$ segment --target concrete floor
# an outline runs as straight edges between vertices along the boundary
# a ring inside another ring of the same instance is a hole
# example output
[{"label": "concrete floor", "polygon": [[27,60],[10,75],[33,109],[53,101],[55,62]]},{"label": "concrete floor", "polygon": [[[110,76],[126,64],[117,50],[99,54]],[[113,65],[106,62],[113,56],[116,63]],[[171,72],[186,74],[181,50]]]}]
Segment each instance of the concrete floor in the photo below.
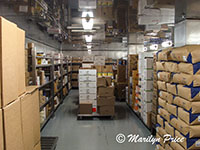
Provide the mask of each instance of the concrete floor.
[{"label": "concrete floor", "polygon": [[51,119],[42,132],[42,136],[55,136],[59,137],[56,150],[112,150],[110,149],[119,150],[152,150],[156,147],[150,143],[129,143],[126,141],[122,144],[116,143],[116,134],[122,133],[126,135],[133,134],[138,134],[142,137],[146,137],[150,135],[149,131],[134,114],[133,114],[125,103],[116,103],[116,117],[112,120],[99,120],[97,119],[84,121],[86,120],[77,121],[77,115],[76,117],[77,112],[78,104],[77,106],[78,100],[78,90],[73,90],[65,100],[63,104],[59,108],[55,114],[55,118]]}]

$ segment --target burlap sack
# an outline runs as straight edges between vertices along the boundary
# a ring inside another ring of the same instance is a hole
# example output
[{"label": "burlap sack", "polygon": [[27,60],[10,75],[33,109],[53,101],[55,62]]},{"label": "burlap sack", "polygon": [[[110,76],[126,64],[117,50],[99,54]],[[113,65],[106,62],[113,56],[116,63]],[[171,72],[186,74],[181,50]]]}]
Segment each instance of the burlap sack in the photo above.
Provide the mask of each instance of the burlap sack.
[{"label": "burlap sack", "polygon": [[194,78],[193,75],[191,75],[180,73],[182,74],[176,74],[172,75],[172,83],[176,83],[190,86],[194,83],[193,82]]},{"label": "burlap sack", "polygon": [[159,115],[157,115],[157,122],[163,129],[164,127],[164,119]]},{"label": "burlap sack", "polygon": [[183,98],[184,98],[189,101],[200,101],[200,87],[189,87],[181,85],[177,85],[178,95]]},{"label": "burlap sack", "polygon": [[174,133],[175,131],[174,127],[173,127],[167,122],[165,122],[165,131],[173,137],[174,137]]},{"label": "burlap sack", "polygon": [[164,66],[165,70],[165,71],[170,72],[178,73],[179,71],[178,67],[178,63],[172,62],[165,62]]},{"label": "burlap sack", "polygon": [[174,48],[171,52],[169,57],[171,57],[169,58],[175,61],[182,62],[195,63],[200,62],[200,52],[199,54],[200,46],[198,45],[190,45],[192,46],[187,45],[187,46],[180,47],[178,48]]},{"label": "burlap sack", "polygon": [[158,101],[159,106],[160,106],[165,109],[166,109],[166,103],[167,105],[166,100],[161,99],[163,98],[159,98]]},{"label": "burlap sack", "polygon": [[156,130],[158,134],[162,137],[165,137],[163,136],[167,134],[167,132],[163,129],[165,128],[160,127],[156,127]]},{"label": "burlap sack", "polygon": [[168,82],[172,81],[171,80],[171,73],[167,72],[158,72],[158,80]]},{"label": "burlap sack", "polygon": [[166,60],[164,61],[171,60],[170,55],[172,48],[167,48],[167,49],[160,51],[157,53],[157,60],[161,61],[162,60]]},{"label": "burlap sack", "polygon": [[185,136],[188,136],[190,138],[196,138],[200,137],[200,131],[199,133],[200,129],[200,125],[195,125],[191,126],[187,124],[183,121],[179,119],[173,118],[170,120],[170,124]]},{"label": "burlap sack", "polygon": [[178,109],[177,106],[176,106],[172,104],[168,104],[167,102],[166,106],[167,110],[166,108],[167,111],[175,116],[177,116],[177,114],[178,110],[176,109]]},{"label": "burlap sack", "polygon": [[161,116],[166,120],[169,122],[170,120],[170,114],[164,109],[160,108],[159,107],[158,112],[160,115]]},{"label": "burlap sack", "polygon": [[178,85],[174,84],[166,83],[167,91],[168,92],[172,94],[177,95],[177,87],[176,86]]},{"label": "burlap sack", "polygon": [[200,108],[199,110],[200,106],[200,101],[191,102],[182,98],[177,96],[176,98],[175,96],[173,103],[178,106],[185,109],[186,110],[193,114],[200,114]]},{"label": "burlap sack", "polygon": [[173,150],[171,146],[168,144],[165,145],[165,150]]},{"label": "burlap sack", "polygon": [[174,103],[173,102],[174,95],[173,97],[173,95],[169,93],[164,91],[160,91],[159,94],[160,97],[165,100],[170,104]]},{"label": "burlap sack", "polygon": [[159,141],[161,142],[159,142],[162,147],[166,146],[165,145],[164,142],[163,137],[161,137],[157,132],[156,134],[156,138],[161,140]]},{"label": "burlap sack", "polygon": [[200,85],[200,75],[193,75],[194,80],[193,83],[193,87],[199,87]]},{"label": "burlap sack", "polygon": [[157,62],[156,63],[156,70],[159,71],[165,71],[165,62],[161,62],[159,61]]},{"label": "burlap sack", "polygon": [[163,147],[159,144],[156,145],[156,150],[165,150],[164,147]]},{"label": "burlap sack", "polygon": [[184,139],[183,142],[179,142],[180,145],[183,146],[184,149],[193,150],[200,150],[200,139],[198,138],[191,138],[193,139],[187,138],[180,133],[179,131],[175,130],[175,137],[177,137],[181,139],[183,138]]},{"label": "burlap sack", "polygon": [[158,89],[161,90],[166,91],[167,90],[166,85],[166,83],[162,81],[157,81]]},{"label": "burlap sack", "polygon": [[178,64],[178,68],[180,72],[181,73],[190,74],[191,75],[200,74],[200,63],[193,64],[189,63],[180,63]]},{"label": "burlap sack", "polygon": [[175,142],[171,142],[170,145],[171,146],[173,150],[185,150],[181,145]]},{"label": "burlap sack", "polygon": [[200,114],[193,114],[188,112],[183,109],[184,108],[179,107],[178,110],[178,118],[179,118],[183,121],[189,125],[200,125]]}]

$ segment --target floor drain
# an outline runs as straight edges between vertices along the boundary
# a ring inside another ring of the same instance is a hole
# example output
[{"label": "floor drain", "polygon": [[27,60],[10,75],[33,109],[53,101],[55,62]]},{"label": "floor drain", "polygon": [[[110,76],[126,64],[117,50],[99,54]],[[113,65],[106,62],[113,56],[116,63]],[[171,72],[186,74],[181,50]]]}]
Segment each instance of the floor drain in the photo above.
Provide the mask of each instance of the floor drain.
[{"label": "floor drain", "polygon": [[44,150],[55,150],[57,145],[58,137],[41,137],[41,149]]}]

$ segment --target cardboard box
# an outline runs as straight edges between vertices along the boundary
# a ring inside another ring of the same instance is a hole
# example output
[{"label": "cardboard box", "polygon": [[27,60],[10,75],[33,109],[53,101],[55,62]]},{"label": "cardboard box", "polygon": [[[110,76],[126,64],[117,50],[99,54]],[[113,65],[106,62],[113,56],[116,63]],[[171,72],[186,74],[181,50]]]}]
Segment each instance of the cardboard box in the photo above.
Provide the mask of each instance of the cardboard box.
[{"label": "cardboard box", "polygon": [[126,66],[124,65],[118,65],[117,68],[117,82],[126,82]]},{"label": "cardboard box", "polygon": [[97,77],[95,76],[79,76],[79,82],[96,82],[97,81]]},{"label": "cardboard box", "polygon": [[72,73],[72,79],[78,79],[78,73]]},{"label": "cardboard box", "polygon": [[97,74],[97,70],[95,69],[79,69],[79,76],[95,76],[95,78]]},{"label": "cardboard box", "polygon": [[1,80],[0,82],[1,86],[0,93],[2,95],[0,101],[0,107],[5,106],[10,103],[14,101],[20,95],[25,91],[25,50],[24,45],[25,35],[24,31],[20,30],[15,24],[8,21],[2,17],[0,17],[0,29],[1,43],[0,47],[1,53],[1,72],[0,76]]},{"label": "cardboard box", "polygon": [[101,87],[99,88],[98,89],[98,96],[114,96],[114,87]]},{"label": "cardboard box", "polygon": [[41,150],[41,143],[39,142],[34,148],[33,150]]},{"label": "cardboard box", "polygon": [[93,62],[94,60],[94,56],[90,55],[86,56],[83,56],[83,60],[81,61],[86,62]]},{"label": "cardboard box", "polygon": [[79,65],[73,65],[72,67],[72,71],[78,71],[80,67]]},{"label": "cardboard box", "polygon": [[93,68],[91,67],[95,64],[91,63],[82,63],[82,68]]},{"label": "cardboard box", "polygon": [[82,94],[80,92],[79,97],[79,101],[91,100],[95,100],[97,98],[97,94],[96,93],[94,94],[84,94],[86,93]]},{"label": "cardboard box", "polygon": [[82,103],[80,104],[79,105],[79,114],[92,114],[92,103]]},{"label": "cardboard box", "polygon": [[1,108],[0,111],[0,150],[4,150],[4,141],[3,128],[3,117],[2,119],[3,116]]},{"label": "cardboard box", "polygon": [[97,83],[95,82],[79,82],[79,88],[96,88],[97,87]]},{"label": "cardboard box", "polygon": [[98,108],[98,112],[100,115],[104,115],[113,116],[115,115],[115,107],[113,106],[99,106]]},{"label": "cardboard box", "polygon": [[87,87],[89,88],[79,88],[79,94],[96,94],[97,92],[97,88],[91,88]]},{"label": "cardboard box", "polygon": [[105,77],[107,85],[107,86],[111,86],[112,84],[112,78],[110,77]]},{"label": "cardboard box", "polygon": [[[3,108],[4,120],[4,125],[5,141],[5,145],[7,150],[13,150],[15,149],[20,150],[24,150],[23,144],[22,127],[21,109],[20,103],[20,99],[18,99],[15,101]],[[39,108],[39,103],[38,106]]]},{"label": "cardboard box", "polygon": [[107,87],[107,85],[106,78],[102,77],[104,78],[97,78],[97,87]]},{"label": "cardboard box", "polygon": [[72,81],[72,87],[78,87],[78,81]]},{"label": "cardboard box", "polygon": [[122,100],[120,99],[125,99],[126,93],[126,83],[117,83],[115,86],[115,94],[117,99]]},{"label": "cardboard box", "polygon": [[114,96],[108,97],[101,97],[103,96],[97,98],[97,106],[114,106],[115,104],[115,97]]}]

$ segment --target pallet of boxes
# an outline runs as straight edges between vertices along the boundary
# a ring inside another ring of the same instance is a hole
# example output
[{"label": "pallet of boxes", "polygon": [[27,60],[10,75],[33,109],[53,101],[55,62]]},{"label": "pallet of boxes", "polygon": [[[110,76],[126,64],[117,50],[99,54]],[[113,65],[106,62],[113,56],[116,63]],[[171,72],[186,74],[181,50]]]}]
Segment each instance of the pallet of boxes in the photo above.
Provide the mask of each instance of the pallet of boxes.
[{"label": "pallet of boxes", "polygon": [[[200,46],[190,45],[192,46],[186,46],[175,48],[168,49],[161,51],[157,53],[158,60],[156,64],[157,69],[158,73],[158,87],[160,91],[158,100],[159,106],[157,120],[157,137],[161,138],[161,141],[156,145],[157,149],[162,149],[185,150],[196,150],[200,149],[200,86]],[[163,143],[163,136],[168,133],[173,138],[181,138],[183,141],[176,142],[170,141],[167,143]]]},{"label": "pallet of boxes", "polygon": [[36,86],[31,86],[25,87],[25,32],[19,28],[18,28],[16,24],[12,23],[1,17],[0,18],[0,38],[1,47],[0,45],[1,55],[1,84],[0,115],[0,150],[40,150],[40,128],[39,105],[39,93]]},{"label": "pallet of boxes", "polygon": [[81,119],[83,115],[84,116],[91,116],[96,115],[97,111],[97,73],[96,69],[79,69],[79,108],[78,119]]},{"label": "pallet of boxes", "polygon": [[112,86],[112,81],[111,77],[101,77],[97,78],[97,83],[98,91],[97,100],[98,112],[100,116],[109,116],[114,117],[115,113],[115,101],[114,90],[114,86]]}]

